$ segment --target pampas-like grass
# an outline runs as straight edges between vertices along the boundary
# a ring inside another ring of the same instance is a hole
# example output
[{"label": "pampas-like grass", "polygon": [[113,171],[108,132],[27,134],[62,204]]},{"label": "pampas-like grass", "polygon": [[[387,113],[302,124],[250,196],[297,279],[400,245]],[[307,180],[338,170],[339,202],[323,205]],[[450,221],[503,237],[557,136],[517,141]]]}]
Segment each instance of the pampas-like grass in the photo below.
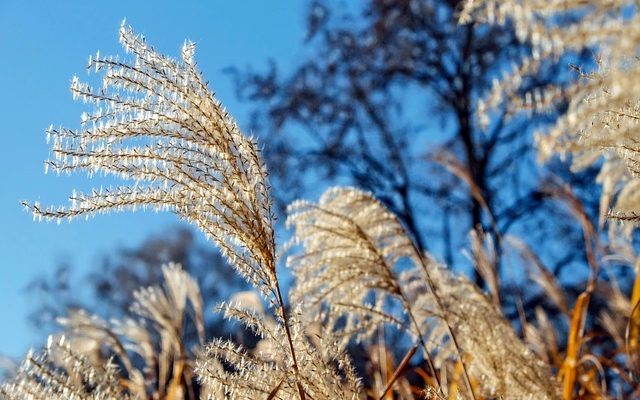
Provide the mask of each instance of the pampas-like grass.
[{"label": "pampas-like grass", "polygon": [[99,366],[94,365],[83,355],[73,350],[69,344],[62,339],[54,341],[50,338],[46,349],[38,354],[29,353],[21,365],[15,378],[0,386],[0,398],[8,400],[127,400],[131,398],[120,384],[117,366],[108,361]]},{"label": "pampas-like grass", "polygon": [[[478,396],[529,399],[552,399],[558,396],[558,386],[552,381],[550,369],[523,345],[492,301],[465,277],[457,276],[418,251],[396,217],[370,194],[351,188],[335,188],[326,191],[318,203],[297,202],[292,205],[288,222],[295,230],[294,242],[302,247],[301,254],[293,255],[288,259],[299,283],[293,288],[292,298],[295,302],[316,305],[323,302],[329,309],[322,315],[325,324],[333,328],[338,334],[347,332],[345,339],[368,340],[381,325],[390,323],[410,334],[416,342],[423,344],[426,359],[435,359],[435,367],[441,368],[448,361],[455,360],[461,363],[477,386]],[[389,302],[395,302],[397,307],[390,307]],[[401,312],[389,313],[399,308]]]},{"label": "pampas-like grass", "polygon": [[[130,306],[137,319],[129,318],[107,322],[82,310],[75,310],[58,320],[65,331],[52,337],[46,350],[38,356],[28,356],[16,379],[2,386],[9,399],[21,399],[28,385],[32,387],[34,398],[49,399],[49,390],[59,391],[60,399],[76,399],[157,398],[197,400],[193,387],[193,363],[194,353],[184,341],[185,319],[189,303],[195,327],[200,334],[200,344],[204,343],[204,331],[202,315],[202,301],[197,283],[178,265],[172,264],[163,267],[164,285],[139,289],[134,295],[136,301]],[[47,379],[34,386],[45,374]],[[48,388],[54,384],[64,389]]]},{"label": "pampas-like grass", "polygon": [[[579,170],[595,164],[603,160],[598,180],[603,186],[600,208],[600,226],[604,224],[606,217],[627,223],[623,231],[627,236],[640,220],[639,205],[640,148],[637,137],[638,123],[640,119],[640,65],[637,58],[640,41],[640,14],[637,10],[637,2],[626,0],[589,1],[577,0],[548,1],[497,0],[467,0],[460,19],[465,23],[512,23],[521,41],[531,44],[532,52],[518,66],[495,81],[492,91],[485,97],[479,114],[485,119],[492,110],[505,106],[510,116],[522,112],[544,112],[552,105],[567,102],[568,108],[550,128],[546,128],[537,134],[537,144],[540,160],[547,160],[553,156],[572,157],[574,169]],[[564,55],[577,53],[588,50],[595,55],[591,65],[566,65],[567,73],[572,69],[577,79],[565,87],[549,86],[523,92],[524,83],[546,63],[559,61]],[[619,224],[611,224],[612,236],[618,235]]]}]

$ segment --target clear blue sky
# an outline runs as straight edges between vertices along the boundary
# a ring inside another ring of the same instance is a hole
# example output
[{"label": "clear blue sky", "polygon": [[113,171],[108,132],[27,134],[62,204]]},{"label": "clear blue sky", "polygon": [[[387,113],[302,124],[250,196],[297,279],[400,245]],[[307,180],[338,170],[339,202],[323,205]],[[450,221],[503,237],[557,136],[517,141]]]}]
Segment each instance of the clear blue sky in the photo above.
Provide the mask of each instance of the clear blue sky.
[{"label": "clear blue sky", "polygon": [[39,336],[29,328],[26,317],[35,300],[28,297],[23,288],[36,276],[49,273],[62,258],[86,269],[98,264],[98,255],[120,246],[135,245],[150,235],[176,223],[177,219],[172,214],[135,213],[116,214],[62,224],[34,222],[19,204],[20,200],[38,200],[45,204],[66,204],[66,198],[73,188],[88,189],[92,183],[80,175],[58,177],[44,174],[43,161],[49,154],[43,130],[50,125],[77,128],[83,105],[70,99],[69,84],[72,75],[87,76],[84,68],[90,54],[123,54],[118,42],[118,29],[123,18],[161,52],[177,56],[185,38],[197,42],[196,58],[203,73],[218,96],[243,127],[247,125],[249,105],[236,102],[232,79],[221,71],[227,66],[265,66],[268,59],[273,57],[284,70],[302,57],[305,2],[297,0],[271,2],[262,0],[242,1],[215,0],[201,1],[46,1],[0,0],[0,89],[1,136],[4,140],[0,169],[0,255],[0,353],[18,358],[31,346],[37,345]]}]

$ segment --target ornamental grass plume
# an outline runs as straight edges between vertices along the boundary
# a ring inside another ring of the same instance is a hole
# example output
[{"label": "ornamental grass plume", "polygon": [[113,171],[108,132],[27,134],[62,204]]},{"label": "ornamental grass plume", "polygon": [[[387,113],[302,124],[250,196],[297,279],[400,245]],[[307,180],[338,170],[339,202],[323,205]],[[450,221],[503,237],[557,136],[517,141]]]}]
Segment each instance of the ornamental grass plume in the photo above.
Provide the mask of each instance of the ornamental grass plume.
[{"label": "ornamental grass plume", "polygon": [[553,399],[558,397],[559,391],[551,376],[551,370],[521,342],[493,302],[470,281],[447,270],[427,256],[419,253],[397,218],[370,194],[353,188],[333,188],[324,193],[318,203],[296,202],[290,206],[288,224],[295,229],[294,244],[301,246],[301,253],[290,256],[287,263],[293,268],[298,283],[292,290],[293,302],[313,305],[324,304],[327,308],[321,316],[323,323],[348,340],[368,340],[382,325],[391,324],[406,332],[421,345],[430,368],[443,368],[449,362],[460,363],[467,380],[467,391],[461,390],[465,397],[486,397],[532,399]]},{"label": "ornamental grass plume", "polygon": [[60,220],[141,207],[172,211],[194,224],[216,243],[238,271],[267,295],[275,289],[275,249],[270,196],[266,170],[255,142],[241,134],[237,125],[211,93],[196,67],[194,59],[195,45],[191,41],[184,44],[180,62],[158,53],[123,23],[120,29],[120,40],[126,52],[133,55],[133,60],[125,61],[117,57],[90,57],[88,68],[104,72],[102,86],[95,89],[74,77],[71,86],[72,96],[94,106],[91,112],[83,113],[80,130],[49,128],[47,135],[52,142],[53,159],[45,163],[52,171],[69,173],[84,171],[90,176],[99,173],[115,176],[127,181],[128,185],[107,189],[94,190],[90,193],[72,193],[70,207],[44,208],[37,203],[27,204],[36,218]]},{"label": "ornamental grass plume", "polygon": [[[31,390],[32,398],[90,399],[163,398],[175,400],[196,400],[205,397],[196,395],[194,374],[193,349],[189,349],[185,341],[186,315],[191,314],[202,345],[204,341],[202,302],[198,285],[179,265],[171,264],[162,267],[165,285],[141,288],[134,293],[134,301],[130,308],[136,317],[106,321],[83,310],[71,310],[68,315],[57,319],[64,331],[51,337],[48,346],[43,353],[36,356],[29,355],[15,378],[0,387],[0,394],[3,390],[8,399],[22,399],[25,391]],[[51,383],[44,380],[41,385],[33,385],[45,376],[49,376],[58,383]]]},{"label": "ornamental grass plume", "polygon": [[[339,347],[332,332],[320,332],[309,329],[300,316],[301,310],[297,307],[288,319],[298,360],[300,371],[299,377],[292,376],[286,357],[287,351],[287,334],[282,324],[274,324],[266,315],[253,312],[235,304],[224,304],[220,307],[226,318],[240,322],[260,338],[258,346],[252,350],[242,347],[229,340],[216,339],[208,344],[198,362],[197,372],[203,386],[212,392],[224,392],[229,399],[271,399],[286,400],[298,397],[297,378],[303,388],[305,395],[312,399],[356,400],[361,398],[361,384],[356,372],[343,348]],[[228,368],[219,368],[221,364]]]},{"label": "ornamental grass plume", "polygon": [[58,342],[50,338],[46,349],[38,354],[28,353],[14,379],[0,386],[0,397],[4,400],[127,400],[131,398],[124,388],[120,385],[117,367],[109,361],[99,366],[94,365],[87,358],[73,350],[69,344],[62,337]]},{"label": "ornamental grass plume", "polygon": [[[577,0],[545,1],[495,0],[467,0],[461,14],[461,23],[512,23],[520,40],[532,45],[532,52],[516,67],[494,82],[493,89],[485,98],[479,113],[484,120],[491,111],[503,106],[513,115],[523,111],[536,112],[548,110],[550,105],[564,103],[569,107],[550,128],[545,128],[537,134],[537,143],[540,160],[545,161],[555,155],[563,157],[571,156],[574,170],[579,170],[601,162],[599,180],[603,187],[600,205],[600,225],[603,226],[607,217],[623,222],[629,222],[623,231],[628,236],[639,221],[640,197],[639,183],[640,165],[640,148],[636,134],[640,117],[640,67],[637,56],[640,46],[640,15],[635,1],[623,0],[589,1]],[[577,79],[565,87],[549,86],[528,91],[522,89],[529,77],[545,65],[560,60],[567,55],[576,54],[586,50],[595,55],[593,61],[584,65],[567,64],[567,72],[573,70]],[[617,235],[618,224],[610,224],[612,235]]]}]

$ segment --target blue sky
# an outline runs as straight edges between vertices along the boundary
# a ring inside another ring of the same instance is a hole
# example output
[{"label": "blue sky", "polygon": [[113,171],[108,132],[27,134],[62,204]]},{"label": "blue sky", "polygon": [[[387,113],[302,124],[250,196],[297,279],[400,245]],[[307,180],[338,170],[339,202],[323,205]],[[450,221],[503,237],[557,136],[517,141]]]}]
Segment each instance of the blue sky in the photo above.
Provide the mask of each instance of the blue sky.
[{"label": "blue sky", "polygon": [[115,214],[60,224],[35,222],[20,206],[20,200],[39,201],[44,204],[66,204],[66,198],[74,188],[87,189],[92,184],[82,175],[66,176],[44,175],[43,162],[50,154],[43,131],[50,125],[77,128],[84,106],[71,100],[69,85],[72,75],[86,76],[85,66],[90,54],[123,54],[118,42],[118,29],[123,19],[160,51],[177,57],[184,39],[197,42],[196,60],[211,87],[242,126],[247,126],[249,105],[236,101],[232,79],[222,71],[226,67],[265,66],[268,59],[273,58],[284,71],[302,57],[304,26],[304,2],[293,0],[271,2],[258,0],[246,1],[113,1],[105,2],[0,0],[0,87],[2,91],[0,98],[1,134],[4,141],[0,169],[0,255],[0,354],[19,358],[30,346],[36,346],[40,337],[29,328],[26,317],[35,300],[28,297],[23,288],[36,276],[50,273],[60,260],[66,260],[79,267],[88,268],[98,265],[99,255],[120,246],[134,246],[149,236],[177,223],[177,218],[171,214],[139,213]]}]

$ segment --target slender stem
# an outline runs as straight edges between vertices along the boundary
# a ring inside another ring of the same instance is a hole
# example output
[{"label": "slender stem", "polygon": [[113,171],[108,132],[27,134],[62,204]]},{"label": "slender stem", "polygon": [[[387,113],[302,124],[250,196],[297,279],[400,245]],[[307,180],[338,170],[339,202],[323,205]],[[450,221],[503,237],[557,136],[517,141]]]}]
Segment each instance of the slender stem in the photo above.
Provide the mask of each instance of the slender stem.
[{"label": "slender stem", "polygon": [[293,367],[295,373],[296,379],[296,384],[299,394],[300,400],[306,400],[305,393],[300,382],[299,377],[300,377],[298,364],[289,325],[289,320],[285,308],[284,303],[279,284],[279,283],[276,277],[275,282],[275,287],[277,300],[279,304],[287,338],[289,345],[292,357]]},{"label": "slender stem", "polygon": [[405,304],[405,308],[410,318],[412,323],[415,327],[418,338],[425,355],[426,360],[430,370],[438,386],[438,390],[442,393],[442,385],[439,377],[436,371],[434,362],[427,347],[425,342],[419,325],[413,313],[409,303],[406,297],[401,292],[402,300]]},{"label": "slender stem", "polygon": [[[412,311],[411,305],[407,297],[401,287],[398,284],[396,291],[400,297],[404,307],[408,314],[414,326],[421,345],[424,351],[425,357],[430,370],[438,386],[438,390],[442,391],[442,387],[441,382],[436,372],[435,365],[428,350],[419,325]],[[355,224],[358,233],[366,242],[373,253],[378,254],[379,262],[392,277],[394,282],[399,282],[399,279],[395,275],[391,266],[387,262],[384,257],[379,251],[377,247],[368,234],[357,224]],[[413,248],[416,249],[415,242],[411,241]]]},{"label": "slender stem", "polygon": [[397,367],[394,372],[391,378],[388,382],[378,400],[383,400],[385,396],[389,391],[397,380],[405,371],[411,359],[414,355],[418,348],[418,346],[415,346],[409,350]]},{"label": "slender stem", "polygon": [[470,379],[466,366],[464,362],[459,344],[447,317],[447,313],[438,294],[437,294],[434,282],[425,263],[422,255],[414,245],[414,249],[425,274],[427,283],[434,297],[437,306],[442,314],[442,318],[447,329],[447,331],[453,343],[462,367],[466,385],[473,399],[476,400],[476,397],[472,387]]}]

